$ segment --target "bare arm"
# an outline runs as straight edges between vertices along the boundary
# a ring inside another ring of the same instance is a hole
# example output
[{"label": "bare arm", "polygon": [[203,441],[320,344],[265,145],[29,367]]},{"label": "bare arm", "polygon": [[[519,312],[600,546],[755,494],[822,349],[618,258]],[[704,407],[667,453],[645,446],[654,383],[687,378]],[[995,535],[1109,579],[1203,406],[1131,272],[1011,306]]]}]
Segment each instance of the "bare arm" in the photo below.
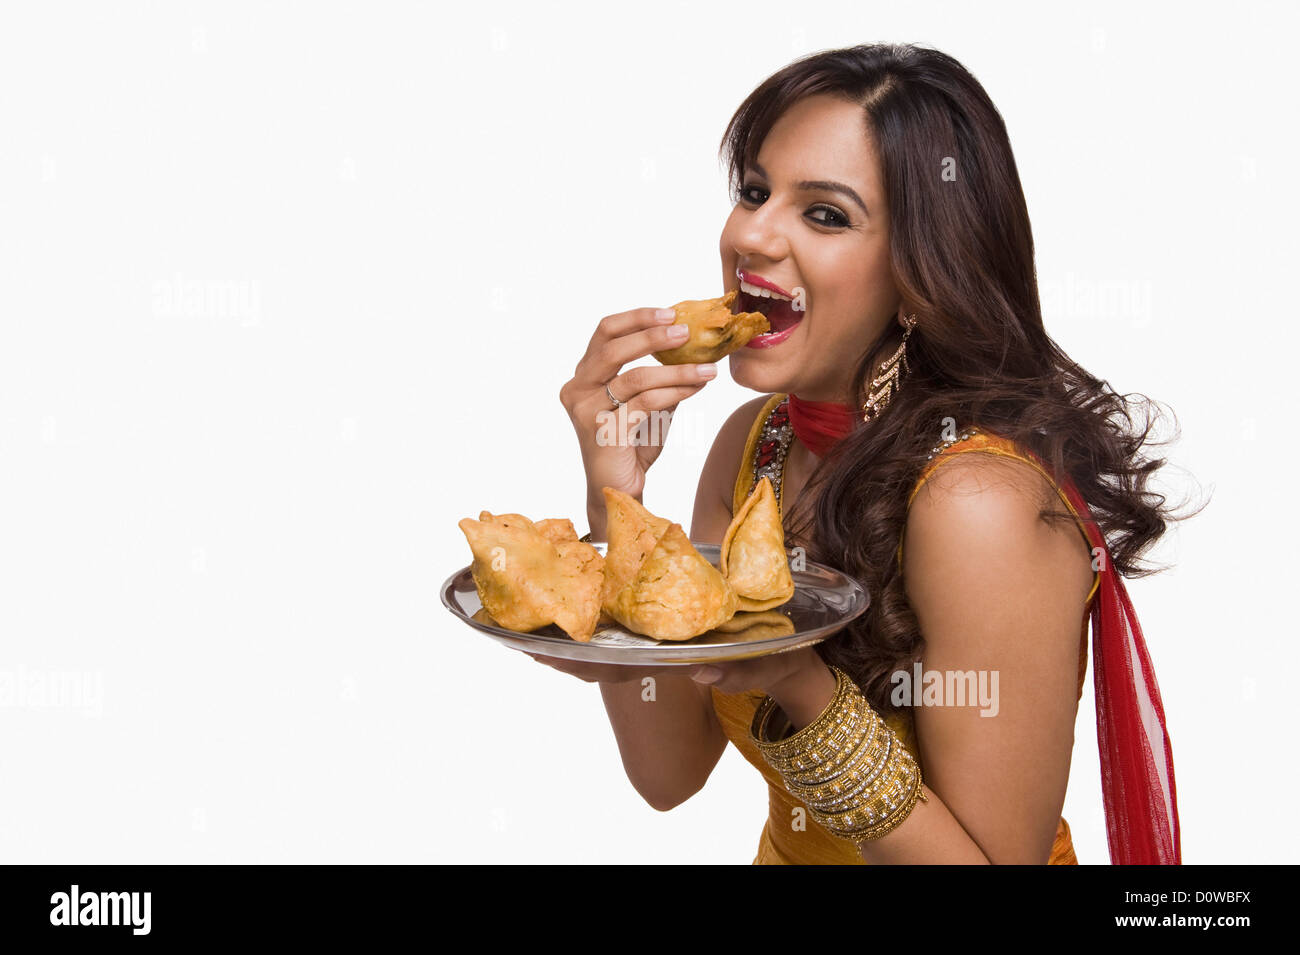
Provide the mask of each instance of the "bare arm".
[{"label": "bare arm", "polygon": [[[619,683],[601,682],[601,692],[628,779],[649,804],[663,812],[680,804],[702,789],[728,743],[714,713],[711,688],[691,680],[683,668],[664,668],[654,676],[653,699],[647,699],[648,687],[639,680]],[[695,541],[720,542],[731,519],[731,494],[748,431],[764,398],[743,405],[724,423],[710,451],[698,484],[690,536]]]},{"label": "bare arm", "polygon": [[997,689],[993,706],[917,706],[913,711],[929,803],[920,803],[896,830],[863,846],[862,855],[870,863],[1043,863],[1048,860],[1067,784],[1077,705],[1077,655],[1086,596],[1092,581],[1090,552],[1070,523],[1048,524],[1036,517],[1046,483],[1023,463],[968,453],[942,466],[920,491],[908,519],[904,554],[906,589],[924,635],[923,670],[943,673],[985,670]]},{"label": "bare arm", "polygon": [[[945,462],[919,492],[908,516],[904,554],[905,588],[923,634],[923,688],[932,693],[931,672],[942,676],[943,706],[925,698],[912,708],[927,797],[891,832],[861,846],[861,856],[871,864],[1047,863],[1068,779],[1077,701],[1077,660],[1086,598],[1092,582],[1091,551],[1071,521],[1049,524],[1038,517],[1040,504],[1056,496],[1038,472],[1022,462],[981,454],[964,454]],[[824,711],[834,693],[834,680],[820,660],[785,655],[728,665],[716,685],[730,688],[764,686],[799,730]],[[964,702],[947,697],[948,677],[976,677],[975,699]],[[984,693],[979,693],[978,676],[985,674]]]}]

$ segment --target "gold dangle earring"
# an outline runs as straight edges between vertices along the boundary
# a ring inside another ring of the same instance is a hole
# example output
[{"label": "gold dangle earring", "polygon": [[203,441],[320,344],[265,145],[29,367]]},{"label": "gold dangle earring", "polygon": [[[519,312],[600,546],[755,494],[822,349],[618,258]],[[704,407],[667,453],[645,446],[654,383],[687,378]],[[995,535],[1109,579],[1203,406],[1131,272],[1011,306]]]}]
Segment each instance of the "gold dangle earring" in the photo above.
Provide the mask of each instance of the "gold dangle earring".
[{"label": "gold dangle earring", "polygon": [[900,369],[910,373],[907,363],[905,350],[908,338],[918,322],[913,314],[904,320],[905,330],[903,338],[895,353],[881,365],[881,373],[872,380],[869,396],[863,407],[863,422],[870,422],[879,417],[895,392],[901,390],[902,380]]}]

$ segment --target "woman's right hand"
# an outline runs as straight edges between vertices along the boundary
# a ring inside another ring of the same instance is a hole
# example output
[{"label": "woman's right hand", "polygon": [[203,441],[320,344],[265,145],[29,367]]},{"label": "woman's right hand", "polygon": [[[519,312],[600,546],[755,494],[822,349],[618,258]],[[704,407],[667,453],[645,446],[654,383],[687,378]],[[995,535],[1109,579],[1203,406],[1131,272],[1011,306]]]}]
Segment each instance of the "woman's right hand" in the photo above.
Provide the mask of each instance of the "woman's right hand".
[{"label": "woman's right hand", "polygon": [[[646,472],[662,450],[671,414],[682,399],[694,394],[716,375],[716,364],[641,366],[622,372],[623,365],[656,352],[674,348],[684,343],[689,330],[683,325],[673,325],[673,309],[639,308],[602,318],[572,376],[560,389],[560,398],[578,435],[588,486],[588,510],[594,538],[603,539],[604,504],[602,487],[609,486],[638,498],[644,489]],[[615,409],[606,392],[607,382],[610,392],[627,407]]]}]

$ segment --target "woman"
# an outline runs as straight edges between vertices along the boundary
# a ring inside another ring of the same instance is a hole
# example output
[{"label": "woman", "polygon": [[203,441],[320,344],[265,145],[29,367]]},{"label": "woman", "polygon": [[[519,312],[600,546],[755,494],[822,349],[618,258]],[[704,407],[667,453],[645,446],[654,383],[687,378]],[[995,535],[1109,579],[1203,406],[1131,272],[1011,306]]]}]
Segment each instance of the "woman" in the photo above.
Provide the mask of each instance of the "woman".
[{"label": "woman", "polygon": [[[1092,616],[1101,747],[1112,857],[1119,862],[1180,862],[1172,760],[1155,680],[1118,574],[1144,574],[1137,557],[1161,536],[1170,517],[1144,485],[1163,461],[1139,456],[1152,425],[1133,433],[1128,403],[1062,353],[1042,327],[1028,215],[1005,126],[980,84],[951,56],[914,46],[869,45],[805,56],[762,83],[734,114],[722,141],[736,203],[719,240],[725,289],[740,289],[740,309],[765,308],[773,330],[729,356],[733,380],[761,394],[731,415],[716,438],[700,478],[690,537],[717,542],[759,476],[769,475],[778,491],[789,545],[861,579],[873,598],[865,616],[814,648],[716,667],[656,669],[653,702],[642,699],[645,670],[535,658],[588,681],[598,681],[629,780],[653,807],[667,811],[701,789],[729,740],[765,775],[771,804],[755,863],[1075,863],[1063,806]],[[624,403],[637,412],[671,411],[717,373],[713,366],[622,367],[678,343],[669,310],[638,309],[604,318],[560,397],[579,435],[587,479],[591,537],[604,540],[603,485],[639,497],[659,448],[597,442],[598,415]],[[922,689],[929,674],[977,674],[997,691],[995,705],[971,706]]]}]

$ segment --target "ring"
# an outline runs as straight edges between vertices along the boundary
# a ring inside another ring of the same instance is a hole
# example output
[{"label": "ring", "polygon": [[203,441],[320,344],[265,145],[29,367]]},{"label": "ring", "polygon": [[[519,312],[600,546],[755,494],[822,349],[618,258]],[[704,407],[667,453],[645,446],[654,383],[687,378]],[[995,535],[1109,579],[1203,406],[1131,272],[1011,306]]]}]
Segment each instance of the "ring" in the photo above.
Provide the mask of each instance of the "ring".
[{"label": "ring", "polygon": [[609,381],[605,385],[606,394],[613,403],[615,410],[624,403],[615,397],[612,393],[609,387]]}]

